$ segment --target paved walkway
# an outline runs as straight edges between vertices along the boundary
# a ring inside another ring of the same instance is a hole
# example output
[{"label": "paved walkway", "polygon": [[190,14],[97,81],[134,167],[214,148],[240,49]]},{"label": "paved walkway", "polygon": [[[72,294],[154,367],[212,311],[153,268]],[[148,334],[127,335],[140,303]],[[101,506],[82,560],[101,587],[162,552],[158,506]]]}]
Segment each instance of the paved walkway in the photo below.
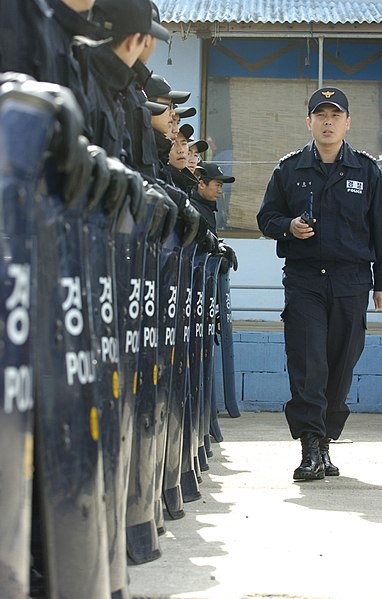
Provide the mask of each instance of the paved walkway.
[{"label": "paved walkway", "polygon": [[333,444],[331,454],[334,463],[340,467],[341,476],[312,482],[296,483],[292,481],[293,470],[300,462],[300,443],[290,439],[283,413],[246,413],[236,420],[221,414],[220,425],[225,440],[220,444],[213,444],[214,456],[209,460],[210,470],[204,473],[201,485],[202,499],[185,505],[186,517],[177,521],[166,521],[166,533],[161,538],[162,557],[152,563],[129,567],[131,596],[137,599],[382,599],[381,553],[382,525],[382,415],[353,414],[348,420],[342,442]]}]

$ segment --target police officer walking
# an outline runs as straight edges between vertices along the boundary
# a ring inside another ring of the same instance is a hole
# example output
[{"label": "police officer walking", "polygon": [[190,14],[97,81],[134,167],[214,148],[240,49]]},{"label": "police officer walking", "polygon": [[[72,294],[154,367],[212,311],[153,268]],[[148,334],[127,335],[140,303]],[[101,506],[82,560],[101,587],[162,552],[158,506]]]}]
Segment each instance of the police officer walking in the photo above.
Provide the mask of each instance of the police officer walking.
[{"label": "police officer walking", "polygon": [[375,310],[382,309],[382,198],[381,173],[374,159],[366,153],[354,149],[343,139],[350,126],[348,99],[342,91],[333,87],[324,87],[314,92],[309,101],[307,123],[313,139],[303,148],[284,157],[272,174],[257,218],[260,230],[267,236],[277,240],[277,255],[285,260],[283,284],[285,288],[285,308],[282,315],[285,327],[285,340],[291,397],[286,406],[286,416],[292,437],[302,441],[302,461],[292,477],[296,480],[322,479],[326,476],[339,476],[339,469],[332,464],[329,454],[329,441],[338,439],[344,427],[349,411],[346,401],[352,380],[353,369],[364,347],[367,309],[370,289],[374,288]]}]

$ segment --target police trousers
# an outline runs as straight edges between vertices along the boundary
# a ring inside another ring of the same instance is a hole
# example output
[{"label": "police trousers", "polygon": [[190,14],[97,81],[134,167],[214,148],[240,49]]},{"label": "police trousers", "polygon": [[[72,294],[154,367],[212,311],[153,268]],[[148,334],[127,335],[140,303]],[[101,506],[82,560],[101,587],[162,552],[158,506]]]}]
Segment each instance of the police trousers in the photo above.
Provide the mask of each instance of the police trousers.
[{"label": "police trousers", "polygon": [[329,277],[323,277],[314,290],[308,286],[288,285],[285,289],[285,308],[281,316],[284,322],[284,335],[291,394],[291,399],[286,403],[285,413],[292,437],[298,439],[305,432],[312,432],[324,437],[338,440],[350,411],[345,402],[352,382],[353,370],[364,348],[366,324],[366,314],[369,296],[369,291],[338,297],[333,295],[332,285]]}]

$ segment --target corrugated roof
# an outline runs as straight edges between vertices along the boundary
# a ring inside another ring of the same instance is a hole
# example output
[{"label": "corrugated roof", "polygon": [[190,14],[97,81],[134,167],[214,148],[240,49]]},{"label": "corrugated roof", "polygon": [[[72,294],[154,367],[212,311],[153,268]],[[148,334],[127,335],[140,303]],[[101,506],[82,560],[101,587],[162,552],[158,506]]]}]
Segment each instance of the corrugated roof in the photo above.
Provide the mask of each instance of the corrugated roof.
[{"label": "corrugated roof", "polygon": [[308,22],[329,24],[340,23],[382,23],[382,0],[251,0],[155,0],[160,12],[161,21],[180,23],[196,22],[271,23],[299,23]]}]

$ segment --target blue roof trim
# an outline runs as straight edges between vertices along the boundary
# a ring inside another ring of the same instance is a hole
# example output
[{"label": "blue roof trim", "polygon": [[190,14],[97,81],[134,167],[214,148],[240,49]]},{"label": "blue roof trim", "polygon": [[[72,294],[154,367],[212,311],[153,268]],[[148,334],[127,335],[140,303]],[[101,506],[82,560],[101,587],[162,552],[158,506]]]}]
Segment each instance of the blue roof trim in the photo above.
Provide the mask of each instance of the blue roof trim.
[{"label": "blue roof trim", "polygon": [[156,0],[161,20],[165,22],[186,23],[190,22],[251,23],[321,23],[325,24],[346,23],[382,23],[382,0],[328,0],[324,1],[320,0]]}]

